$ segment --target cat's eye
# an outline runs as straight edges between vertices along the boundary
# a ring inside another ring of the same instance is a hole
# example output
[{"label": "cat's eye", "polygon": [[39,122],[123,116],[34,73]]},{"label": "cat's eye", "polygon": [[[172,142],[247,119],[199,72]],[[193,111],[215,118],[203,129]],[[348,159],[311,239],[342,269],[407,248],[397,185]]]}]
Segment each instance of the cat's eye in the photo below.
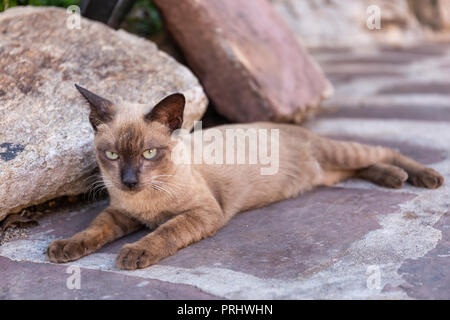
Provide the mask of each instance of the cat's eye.
[{"label": "cat's eye", "polygon": [[110,151],[106,151],[105,154],[106,158],[110,160],[117,160],[118,158],[119,157],[117,153]]},{"label": "cat's eye", "polygon": [[157,149],[153,149],[155,148],[151,149],[148,149],[143,152],[143,154],[142,154],[145,159],[149,160],[153,159],[156,155],[157,153]]}]

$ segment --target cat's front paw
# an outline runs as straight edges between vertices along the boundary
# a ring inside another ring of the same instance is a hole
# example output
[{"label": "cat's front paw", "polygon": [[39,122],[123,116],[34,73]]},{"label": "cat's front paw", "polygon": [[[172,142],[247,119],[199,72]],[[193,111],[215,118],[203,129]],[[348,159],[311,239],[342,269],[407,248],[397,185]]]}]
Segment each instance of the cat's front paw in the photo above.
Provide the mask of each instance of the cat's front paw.
[{"label": "cat's front paw", "polygon": [[62,240],[56,240],[51,243],[47,249],[46,253],[50,261],[56,263],[63,263],[71,261],[77,260],[82,257],[89,253],[87,249],[82,244],[80,241],[69,239]]},{"label": "cat's front paw", "polygon": [[145,268],[158,262],[160,259],[157,254],[152,253],[150,250],[146,249],[134,244],[126,244],[120,251],[116,259],[116,263],[119,268],[125,270],[132,270]]}]

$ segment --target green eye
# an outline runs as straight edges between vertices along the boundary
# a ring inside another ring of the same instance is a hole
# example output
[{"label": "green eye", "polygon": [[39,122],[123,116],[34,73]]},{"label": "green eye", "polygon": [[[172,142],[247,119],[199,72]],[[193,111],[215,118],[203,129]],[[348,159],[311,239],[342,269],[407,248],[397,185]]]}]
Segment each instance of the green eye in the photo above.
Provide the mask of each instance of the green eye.
[{"label": "green eye", "polygon": [[142,155],[143,155],[144,158],[148,160],[152,159],[156,156],[157,152],[157,149],[147,149],[149,150],[145,150]]},{"label": "green eye", "polygon": [[117,160],[119,156],[118,155],[117,153],[110,151],[106,151],[105,154],[106,158],[108,158],[110,160]]}]

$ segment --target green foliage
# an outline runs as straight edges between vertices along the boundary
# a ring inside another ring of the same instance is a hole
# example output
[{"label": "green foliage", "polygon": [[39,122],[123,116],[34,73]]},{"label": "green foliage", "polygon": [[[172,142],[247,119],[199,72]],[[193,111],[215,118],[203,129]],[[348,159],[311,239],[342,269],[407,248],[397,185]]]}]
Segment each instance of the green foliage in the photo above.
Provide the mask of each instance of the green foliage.
[{"label": "green foliage", "polygon": [[71,5],[79,5],[80,1],[78,0],[30,0],[29,3],[30,5],[41,6],[50,6],[65,7],[65,8]]},{"label": "green foliage", "polygon": [[5,10],[5,9],[17,6],[25,5],[42,6],[52,6],[63,7],[65,8],[71,5],[78,5],[80,4],[80,0],[0,0],[0,12]]},{"label": "green foliage", "polygon": [[151,0],[137,0],[130,13],[125,20],[123,27],[129,32],[138,34],[142,36],[148,36],[157,34],[163,30],[163,25],[162,20],[159,13],[157,9]]},{"label": "green foliage", "polygon": [[[163,25],[161,17],[157,9],[151,0],[138,0],[135,4],[123,23],[122,27],[128,31],[143,36],[151,36],[160,33],[163,29]],[[0,12],[8,8],[24,5],[45,6],[54,6],[66,8],[71,5],[80,5],[81,0],[0,0]]]}]

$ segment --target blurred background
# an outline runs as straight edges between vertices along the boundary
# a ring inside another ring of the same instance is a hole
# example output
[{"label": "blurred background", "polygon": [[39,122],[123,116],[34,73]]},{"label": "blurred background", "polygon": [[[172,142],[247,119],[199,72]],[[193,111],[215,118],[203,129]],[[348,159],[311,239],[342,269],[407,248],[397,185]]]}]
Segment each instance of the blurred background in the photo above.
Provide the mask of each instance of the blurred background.
[{"label": "blurred background", "polygon": [[[370,44],[376,42],[395,44],[403,44],[433,38],[439,38],[441,33],[450,32],[450,0],[399,0],[395,1],[383,0],[340,1],[334,0],[270,0],[277,11],[305,45],[309,46]],[[108,0],[91,1],[87,0],[2,0],[1,11],[11,7],[28,5],[37,6],[54,6],[66,8],[72,5],[81,6],[84,15],[103,21],[107,23],[117,5],[120,9],[120,22],[115,21],[114,27],[119,27],[146,37],[155,37],[165,32],[161,16],[151,0],[134,0],[130,1]],[[382,30],[377,32],[370,32],[366,26],[367,16],[367,8],[371,5],[376,5],[380,7],[382,14]]]}]

